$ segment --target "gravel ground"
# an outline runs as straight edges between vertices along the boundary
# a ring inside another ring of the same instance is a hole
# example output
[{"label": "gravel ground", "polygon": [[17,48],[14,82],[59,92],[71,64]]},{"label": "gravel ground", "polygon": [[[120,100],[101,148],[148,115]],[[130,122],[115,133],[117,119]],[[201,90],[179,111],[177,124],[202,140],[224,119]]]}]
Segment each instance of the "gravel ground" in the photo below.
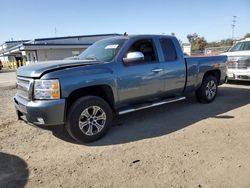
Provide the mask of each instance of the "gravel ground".
[{"label": "gravel ground", "polygon": [[14,70],[2,69],[4,70],[0,70],[0,89],[2,90],[11,89],[15,88],[16,80],[16,74],[15,70]]},{"label": "gravel ground", "polygon": [[250,112],[250,85],[227,85],[220,87],[216,101],[206,105],[197,103],[192,95],[187,100],[125,115],[118,118],[105,138],[87,145],[81,145],[74,142],[64,131],[63,127],[56,127],[52,131],[35,128],[17,120],[15,114],[12,99],[16,90],[0,90],[0,187],[193,187],[250,187]]}]

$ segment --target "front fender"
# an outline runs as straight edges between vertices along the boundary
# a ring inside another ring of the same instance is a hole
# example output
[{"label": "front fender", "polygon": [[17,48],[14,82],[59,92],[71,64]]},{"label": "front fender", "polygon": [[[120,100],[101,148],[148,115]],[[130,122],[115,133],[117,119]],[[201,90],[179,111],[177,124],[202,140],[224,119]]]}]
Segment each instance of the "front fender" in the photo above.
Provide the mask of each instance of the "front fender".
[{"label": "front fender", "polygon": [[114,97],[115,104],[118,100],[116,82],[112,69],[103,66],[103,67],[99,66],[101,67],[80,67],[68,69],[66,69],[54,72],[49,73],[43,76],[41,79],[59,79],[61,88],[61,97],[64,98],[68,98],[70,94],[74,91],[85,87],[101,85],[106,85],[110,87],[112,89]]}]

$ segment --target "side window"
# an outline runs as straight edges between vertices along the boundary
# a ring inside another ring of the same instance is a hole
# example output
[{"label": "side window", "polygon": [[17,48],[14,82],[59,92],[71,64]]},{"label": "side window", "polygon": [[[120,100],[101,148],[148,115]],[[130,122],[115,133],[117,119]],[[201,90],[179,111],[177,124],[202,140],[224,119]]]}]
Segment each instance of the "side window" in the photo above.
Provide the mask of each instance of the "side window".
[{"label": "side window", "polygon": [[166,61],[175,61],[177,58],[176,48],[175,48],[174,44],[171,39],[163,38],[161,39],[160,40],[160,41],[163,52],[165,60]]},{"label": "side window", "polygon": [[142,52],[144,56],[144,61],[139,61],[143,63],[144,62],[150,62],[158,60],[157,57],[155,49],[153,43],[152,39],[142,39],[144,40],[139,40],[134,43],[129,49],[127,53],[132,52]]},{"label": "side window", "polygon": [[250,40],[249,42],[245,42],[244,48],[241,50],[250,50]]}]

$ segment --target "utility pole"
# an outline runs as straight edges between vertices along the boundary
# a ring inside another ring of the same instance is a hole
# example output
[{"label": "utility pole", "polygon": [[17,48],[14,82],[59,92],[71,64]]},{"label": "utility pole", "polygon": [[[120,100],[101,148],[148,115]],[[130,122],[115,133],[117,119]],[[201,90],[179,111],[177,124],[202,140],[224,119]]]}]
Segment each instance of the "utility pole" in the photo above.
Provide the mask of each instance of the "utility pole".
[{"label": "utility pole", "polygon": [[236,20],[237,16],[233,16],[233,19],[231,27],[232,25],[232,39],[234,42],[234,35],[236,23]]}]

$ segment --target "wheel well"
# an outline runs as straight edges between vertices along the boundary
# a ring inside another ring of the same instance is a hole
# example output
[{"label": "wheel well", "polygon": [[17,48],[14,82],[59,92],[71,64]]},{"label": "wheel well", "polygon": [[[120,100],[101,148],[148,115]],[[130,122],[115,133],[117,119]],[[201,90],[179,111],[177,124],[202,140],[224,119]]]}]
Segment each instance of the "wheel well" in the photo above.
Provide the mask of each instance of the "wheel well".
[{"label": "wheel well", "polygon": [[72,92],[67,99],[67,112],[70,108],[70,107],[78,98],[86,96],[95,96],[99,97],[103,99],[109,104],[112,109],[114,109],[114,97],[113,92],[110,86],[106,85],[99,85],[95,86],[91,86],[78,89]]},{"label": "wheel well", "polygon": [[207,72],[206,72],[204,76],[203,77],[203,81],[204,79],[204,78],[211,75],[215,77],[217,80],[218,86],[220,82],[221,73],[220,70],[211,70]]}]

